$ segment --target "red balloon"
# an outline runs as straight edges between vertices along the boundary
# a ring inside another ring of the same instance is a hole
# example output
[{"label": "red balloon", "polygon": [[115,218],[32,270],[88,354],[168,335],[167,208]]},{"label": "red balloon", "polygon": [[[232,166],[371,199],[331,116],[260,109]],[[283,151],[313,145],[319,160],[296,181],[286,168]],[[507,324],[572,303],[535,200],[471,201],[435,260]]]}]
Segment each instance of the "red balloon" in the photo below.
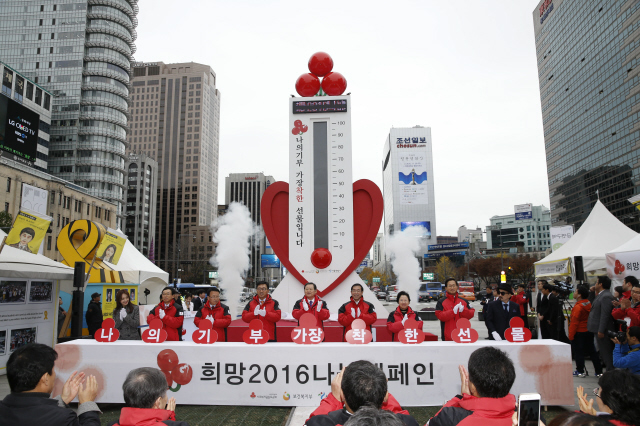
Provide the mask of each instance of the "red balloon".
[{"label": "red balloon", "polygon": [[317,94],[320,88],[320,81],[317,76],[310,73],[306,73],[301,75],[297,80],[295,86],[298,94],[303,97],[311,97]]},{"label": "red balloon", "polygon": [[337,72],[331,72],[323,78],[322,84],[322,88],[325,93],[330,96],[338,96],[343,94],[346,89],[347,85],[347,81],[343,75]]},{"label": "red balloon", "polygon": [[157,363],[159,367],[162,371],[171,372],[176,365],[178,365],[178,357],[174,350],[169,349],[165,349],[158,354],[157,359]]},{"label": "red balloon", "polygon": [[321,77],[325,75],[332,71],[333,65],[333,61],[331,57],[327,53],[323,52],[318,52],[313,54],[309,60],[308,65],[309,70],[315,75]]}]

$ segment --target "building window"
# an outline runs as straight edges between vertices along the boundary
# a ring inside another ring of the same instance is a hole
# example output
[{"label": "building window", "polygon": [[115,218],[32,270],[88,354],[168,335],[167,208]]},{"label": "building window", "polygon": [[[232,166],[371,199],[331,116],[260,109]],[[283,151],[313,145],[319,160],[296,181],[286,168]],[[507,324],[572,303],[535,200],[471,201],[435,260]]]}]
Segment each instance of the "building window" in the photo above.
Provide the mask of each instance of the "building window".
[{"label": "building window", "polygon": [[9,210],[9,203],[7,202],[5,202],[5,212],[7,212],[8,214]]},{"label": "building window", "polygon": [[47,239],[47,250],[51,250],[52,236],[48,236]]},{"label": "building window", "polygon": [[6,192],[10,192],[11,186],[11,178],[7,178],[7,181]]}]

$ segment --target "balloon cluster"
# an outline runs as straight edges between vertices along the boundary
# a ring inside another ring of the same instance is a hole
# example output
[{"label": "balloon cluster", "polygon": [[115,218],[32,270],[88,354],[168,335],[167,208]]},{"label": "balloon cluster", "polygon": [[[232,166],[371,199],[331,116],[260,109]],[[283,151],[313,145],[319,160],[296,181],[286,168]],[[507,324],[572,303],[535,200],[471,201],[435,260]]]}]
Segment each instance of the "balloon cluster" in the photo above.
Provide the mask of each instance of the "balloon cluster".
[{"label": "balloon cluster", "polygon": [[[341,74],[337,72],[332,72],[333,66],[333,60],[326,52],[317,52],[310,57],[308,65],[310,73],[303,74],[297,79],[295,87],[298,94],[303,97],[311,97],[317,94],[321,88],[328,96],[338,96],[343,94],[347,86],[346,78]],[[322,82],[319,77],[323,77]]]},{"label": "balloon cluster", "polygon": [[[165,349],[158,354],[157,361],[158,366],[165,375],[169,389],[174,392],[178,391],[182,385],[188,384],[192,380],[193,370],[189,365],[184,363],[180,363],[176,352],[170,349]],[[171,387],[174,382],[176,383],[176,387]]]},{"label": "balloon cluster", "polygon": [[308,127],[307,125],[303,125],[301,120],[296,120],[294,123],[294,127],[292,130],[292,134],[294,135],[298,135],[304,133],[308,131]]}]

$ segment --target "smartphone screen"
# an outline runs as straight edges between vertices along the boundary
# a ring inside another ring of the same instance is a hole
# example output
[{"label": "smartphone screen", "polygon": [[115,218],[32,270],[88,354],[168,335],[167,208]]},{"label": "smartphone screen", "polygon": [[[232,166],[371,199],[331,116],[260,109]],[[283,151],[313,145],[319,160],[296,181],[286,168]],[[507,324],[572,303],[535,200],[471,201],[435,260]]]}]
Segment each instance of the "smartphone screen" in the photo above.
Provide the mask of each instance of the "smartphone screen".
[{"label": "smartphone screen", "polygon": [[534,400],[520,400],[519,404],[519,408],[518,417],[519,418],[518,425],[521,426],[539,426],[540,400],[536,399]]}]

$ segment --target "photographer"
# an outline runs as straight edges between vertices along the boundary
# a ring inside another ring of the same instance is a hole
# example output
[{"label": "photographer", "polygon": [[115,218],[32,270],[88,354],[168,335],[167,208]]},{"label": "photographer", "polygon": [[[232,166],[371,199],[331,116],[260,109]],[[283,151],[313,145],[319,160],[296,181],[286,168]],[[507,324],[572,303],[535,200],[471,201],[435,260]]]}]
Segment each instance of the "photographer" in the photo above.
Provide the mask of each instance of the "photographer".
[{"label": "photographer", "polygon": [[626,339],[622,342],[617,338],[610,339],[616,344],[613,352],[613,362],[615,368],[628,368],[633,374],[640,374],[640,327],[635,326],[633,327],[629,327],[626,331]]}]

